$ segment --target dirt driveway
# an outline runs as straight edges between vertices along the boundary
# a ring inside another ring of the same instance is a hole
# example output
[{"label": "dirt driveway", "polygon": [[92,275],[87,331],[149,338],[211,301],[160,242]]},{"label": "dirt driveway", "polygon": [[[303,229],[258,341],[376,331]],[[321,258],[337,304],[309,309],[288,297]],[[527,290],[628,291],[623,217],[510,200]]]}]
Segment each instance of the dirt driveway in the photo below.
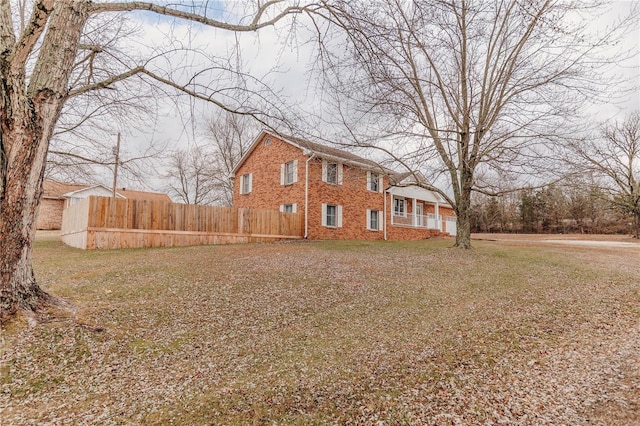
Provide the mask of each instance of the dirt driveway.
[{"label": "dirt driveway", "polygon": [[472,240],[499,241],[532,244],[550,244],[608,248],[635,248],[640,249],[640,242],[627,235],[575,234],[505,234],[473,233]]}]

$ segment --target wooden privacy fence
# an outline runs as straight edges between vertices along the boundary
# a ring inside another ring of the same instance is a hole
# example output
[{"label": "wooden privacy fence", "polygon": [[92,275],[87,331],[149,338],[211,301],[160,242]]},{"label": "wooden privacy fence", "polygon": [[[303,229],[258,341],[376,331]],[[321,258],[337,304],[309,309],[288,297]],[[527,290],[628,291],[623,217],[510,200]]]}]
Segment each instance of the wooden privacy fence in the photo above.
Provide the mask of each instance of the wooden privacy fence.
[{"label": "wooden privacy fence", "polygon": [[107,249],[222,244],[275,241],[285,239],[298,239],[303,237],[303,217],[301,213],[282,213],[278,211],[191,205],[154,201],[109,198],[92,196],[77,202],[64,210],[62,224],[61,237],[64,244],[83,249]]}]

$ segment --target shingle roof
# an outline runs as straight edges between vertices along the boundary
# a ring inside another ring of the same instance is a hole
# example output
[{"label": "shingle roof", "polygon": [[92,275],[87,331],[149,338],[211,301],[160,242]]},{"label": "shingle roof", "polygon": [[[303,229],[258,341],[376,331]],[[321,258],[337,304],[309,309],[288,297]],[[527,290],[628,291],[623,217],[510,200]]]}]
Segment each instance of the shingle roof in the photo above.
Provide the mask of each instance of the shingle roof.
[{"label": "shingle roof", "polygon": [[[46,179],[43,184],[44,193],[44,197],[51,198],[64,198],[63,195],[76,191],[91,188],[91,185],[59,182],[54,180]],[[129,190],[122,188],[124,189],[117,189],[117,193],[129,199],[173,202],[167,194],[142,191]]]},{"label": "shingle roof", "polygon": [[156,193],[143,191],[139,191],[123,189],[118,189],[117,192],[122,195],[128,199],[142,200],[151,201],[159,201],[172,202],[171,198],[167,194],[163,193]]},{"label": "shingle roof", "polygon": [[44,197],[51,198],[63,198],[62,195],[69,192],[75,191],[89,187],[88,185],[71,183],[67,183],[59,182],[54,180],[46,179],[43,184]]},{"label": "shingle roof", "polygon": [[376,162],[362,157],[347,151],[302,139],[297,137],[272,132],[264,129],[255,139],[251,147],[247,150],[243,156],[236,164],[231,172],[231,176],[235,176],[237,171],[251,154],[255,148],[266,135],[270,135],[299,148],[307,155],[314,155],[320,158],[336,160],[339,162],[349,163],[387,174],[390,173],[396,173],[391,170],[385,168]]},{"label": "shingle roof", "polygon": [[376,168],[383,169],[377,162],[359,156],[347,151],[313,142],[294,137],[285,136],[284,139],[292,143],[310,151],[321,157],[325,155],[344,160],[348,162],[356,162]]}]

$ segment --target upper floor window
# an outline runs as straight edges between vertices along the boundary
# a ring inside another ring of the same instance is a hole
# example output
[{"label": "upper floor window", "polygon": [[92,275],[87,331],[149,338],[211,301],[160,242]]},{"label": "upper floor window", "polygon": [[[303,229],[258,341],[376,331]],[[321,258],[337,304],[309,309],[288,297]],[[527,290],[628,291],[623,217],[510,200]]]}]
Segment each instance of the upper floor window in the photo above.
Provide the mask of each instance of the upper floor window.
[{"label": "upper floor window", "polygon": [[288,162],[281,165],[281,185],[289,185],[297,182],[297,165],[298,161],[294,160]]},{"label": "upper floor window", "polygon": [[370,172],[367,172],[367,184],[368,190],[376,192],[380,192],[381,186],[381,182],[380,175],[376,173],[372,172],[368,171]]},{"label": "upper floor window", "polygon": [[328,163],[327,166],[327,170],[326,181],[329,183],[337,184],[337,163]]},{"label": "upper floor window", "polygon": [[342,185],[342,180],[343,168],[342,164],[330,162],[323,160],[322,169],[322,181],[328,183],[333,184],[337,184]]},{"label": "upper floor window", "polygon": [[249,194],[252,190],[252,174],[250,173],[242,176],[241,175],[240,190],[240,194]]}]

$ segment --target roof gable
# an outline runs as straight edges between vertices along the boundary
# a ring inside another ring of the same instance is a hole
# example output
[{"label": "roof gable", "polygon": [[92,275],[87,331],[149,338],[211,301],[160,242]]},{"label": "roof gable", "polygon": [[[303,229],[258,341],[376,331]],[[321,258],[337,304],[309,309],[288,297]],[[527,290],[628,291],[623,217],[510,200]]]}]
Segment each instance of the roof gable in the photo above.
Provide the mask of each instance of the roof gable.
[{"label": "roof gable", "polygon": [[[69,198],[85,198],[91,196],[110,196],[114,193],[110,189],[102,185],[94,185],[65,193],[62,197]],[[117,192],[116,196],[120,198],[127,198]]]}]

